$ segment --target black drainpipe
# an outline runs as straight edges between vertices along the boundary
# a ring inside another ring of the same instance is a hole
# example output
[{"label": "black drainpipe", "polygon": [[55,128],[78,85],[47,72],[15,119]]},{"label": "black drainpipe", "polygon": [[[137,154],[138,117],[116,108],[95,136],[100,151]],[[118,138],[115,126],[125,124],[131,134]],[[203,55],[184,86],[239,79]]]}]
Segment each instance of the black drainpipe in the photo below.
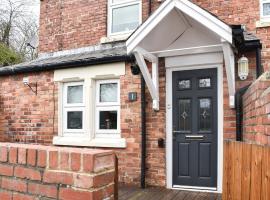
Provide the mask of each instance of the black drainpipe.
[{"label": "black drainpipe", "polygon": [[151,2],[151,0],[149,0],[148,5],[149,3],[148,12],[148,16],[150,16],[152,11]]},{"label": "black drainpipe", "polygon": [[[146,109],[145,90],[145,81],[143,76],[141,73],[141,188],[143,188],[143,190],[146,186],[145,182],[146,170],[146,131]],[[149,0],[148,3],[149,4],[148,11],[148,16],[150,16],[152,11],[151,4],[151,0]]]},{"label": "black drainpipe", "polygon": [[263,68],[261,62],[261,46],[258,46],[256,49],[256,77],[259,78],[259,77],[263,72]]},{"label": "black drainpipe", "polygon": [[143,76],[141,73],[141,188],[145,188],[145,181],[146,163],[146,108],[145,91],[145,81]]},{"label": "black drainpipe", "polygon": [[236,140],[238,141],[242,141],[243,129],[243,101],[243,96],[247,90],[249,88],[250,84],[246,86],[242,88],[241,88],[236,92],[235,97],[236,116]]}]

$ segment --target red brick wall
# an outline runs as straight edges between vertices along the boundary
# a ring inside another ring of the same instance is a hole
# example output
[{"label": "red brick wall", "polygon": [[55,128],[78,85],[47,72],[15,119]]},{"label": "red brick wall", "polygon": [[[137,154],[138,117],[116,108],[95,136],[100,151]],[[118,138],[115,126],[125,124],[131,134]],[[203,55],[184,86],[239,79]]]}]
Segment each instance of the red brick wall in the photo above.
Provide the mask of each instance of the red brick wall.
[{"label": "red brick wall", "polygon": [[[107,37],[107,4],[108,0],[41,0],[40,15],[39,46],[39,52],[51,52],[82,47],[99,44],[101,37]],[[148,14],[148,0],[142,0],[143,8],[142,12],[144,21],[147,18]],[[157,6],[161,4],[155,0],[153,2],[153,9],[157,8]]]},{"label": "red brick wall", "polygon": [[4,143],[0,143],[0,176],[1,180],[0,191],[0,196],[1,200],[21,200],[23,199],[32,200],[36,199],[65,200],[87,199],[92,200],[103,200],[104,198],[113,199],[114,192],[115,158],[114,153],[111,151],[76,148],[63,148],[48,146],[18,144]]},{"label": "red brick wall", "polygon": [[[126,75],[120,77],[121,103],[121,136],[126,139],[127,144],[127,148],[121,149],[116,150],[119,160],[119,177],[121,182],[131,183],[138,184],[140,180],[140,155],[141,133],[141,110],[140,87],[140,75],[133,76],[131,72],[129,63],[126,66]],[[133,102],[128,101],[128,92],[137,92],[138,100]]]},{"label": "red brick wall", "polygon": [[[153,185],[160,185],[165,186],[166,182],[166,159],[165,148],[158,148],[158,139],[161,138],[166,139],[166,80],[165,78],[166,76],[165,64],[164,59],[159,59],[159,86],[160,96],[159,94],[160,102],[160,110],[157,112],[153,110],[152,105],[152,99],[147,89],[147,94],[146,122],[147,140],[147,158],[146,165],[147,169],[146,176],[146,183]],[[151,68],[150,71],[151,73]]]},{"label": "red brick wall", "polygon": [[76,48],[86,46],[90,46],[99,43],[100,38],[106,35],[107,5],[107,0],[45,0],[41,1],[40,22],[40,34],[39,32],[40,41],[39,48],[40,52],[44,52],[59,51],[59,50]]},{"label": "red brick wall", "polygon": [[[21,74],[1,77],[0,86],[2,88],[0,92],[0,140],[5,141],[16,142],[33,143],[50,144],[54,134],[57,134],[57,86],[53,81],[53,71],[46,71],[48,72]],[[29,77],[29,81],[32,85],[37,82],[37,95],[34,94],[29,87],[23,84],[23,77]]]},{"label": "red brick wall", "polygon": [[244,140],[250,142],[259,144],[270,145],[270,88],[270,77],[269,72],[266,72],[257,80],[252,84],[243,97],[243,107],[244,105],[243,112],[244,115],[243,120],[243,124]]}]

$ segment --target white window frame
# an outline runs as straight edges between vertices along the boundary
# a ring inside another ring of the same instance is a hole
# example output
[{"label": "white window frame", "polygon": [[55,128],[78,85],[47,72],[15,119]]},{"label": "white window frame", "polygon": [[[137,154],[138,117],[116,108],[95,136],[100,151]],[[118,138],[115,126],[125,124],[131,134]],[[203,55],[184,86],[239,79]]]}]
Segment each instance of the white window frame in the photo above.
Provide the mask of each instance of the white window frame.
[{"label": "white window frame", "polygon": [[[96,95],[95,114],[95,136],[96,138],[100,137],[119,138],[120,136],[120,90],[120,80],[118,79],[109,79],[107,80],[97,80],[96,83]],[[99,126],[99,117],[100,111],[117,111],[117,129],[100,129]],[[100,85],[103,84],[107,84],[109,83],[117,83],[117,101],[115,102],[100,102],[99,95],[100,89]]]},{"label": "white window frame", "polygon": [[[62,88],[63,92],[62,105],[62,119],[63,135],[66,136],[72,136],[70,137],[76,136],[80,136],[85,135],[86,131],[85,133],[85,90],[84,88],[85,86],[83,81],[79,81],[77,82],[71,82],[63,83],[63,87]],[[67,90],[69,86],[79,86],[82,85],[83,90],[82,103],[75,103],[71,104],[67,103]],[[68,129],[67,126],[67,113],[70,111],[82,111],[82,129]]]},{"label": "white window frame", "polygon": [[108,8],[107,27],[107,34],[108,36],[112,36],[127,35],[132,33],[135,29],[134,30],[118,32],[112,33],[112,18],[113,18],[112,14],[113,14],[112,10],[116,8],[118,8],[135,5],[138,4],[139,6],[139,26],[142,22],[142,0],[123,0],[122,2],[114,3],[113,4],[113,0],[108,0]]},{"label": "white window frame", "polygon": [[260,19],[263,21],[270,21],[270,14],[265,16],[264,14],[263,16],[263,4],[268,3],[270,3],[270,0],[260,0]]}]

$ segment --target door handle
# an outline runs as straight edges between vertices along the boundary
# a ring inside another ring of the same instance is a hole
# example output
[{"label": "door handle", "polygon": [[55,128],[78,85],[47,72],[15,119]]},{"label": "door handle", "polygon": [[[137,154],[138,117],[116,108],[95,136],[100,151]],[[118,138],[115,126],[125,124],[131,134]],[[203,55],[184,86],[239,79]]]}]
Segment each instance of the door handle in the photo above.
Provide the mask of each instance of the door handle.
[{"label": "door handle", "polygon": [[204,139],[204,135],[186,135],[185,138],[187,140],[203,140]]},{"label": "door handle", "polygon": [[173,133],[183,133],[180,131],[173,131]]}]

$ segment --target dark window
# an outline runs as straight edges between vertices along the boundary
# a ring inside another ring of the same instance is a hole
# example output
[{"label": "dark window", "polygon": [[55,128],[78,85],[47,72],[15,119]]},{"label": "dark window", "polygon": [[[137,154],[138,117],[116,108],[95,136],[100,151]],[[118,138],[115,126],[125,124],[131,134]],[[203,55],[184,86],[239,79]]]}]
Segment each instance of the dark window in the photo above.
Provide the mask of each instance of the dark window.
[{"label": "dark window", "polygon": [[68,111],[67,114],[67,129],[82,129],[82,111]]},{"label": "dark window", "polygon": [[99,124],[100,122],[99,127],[101,129],[117,129],[117,111],[100,111],[99,114],[100,115],[99,118]]}]

